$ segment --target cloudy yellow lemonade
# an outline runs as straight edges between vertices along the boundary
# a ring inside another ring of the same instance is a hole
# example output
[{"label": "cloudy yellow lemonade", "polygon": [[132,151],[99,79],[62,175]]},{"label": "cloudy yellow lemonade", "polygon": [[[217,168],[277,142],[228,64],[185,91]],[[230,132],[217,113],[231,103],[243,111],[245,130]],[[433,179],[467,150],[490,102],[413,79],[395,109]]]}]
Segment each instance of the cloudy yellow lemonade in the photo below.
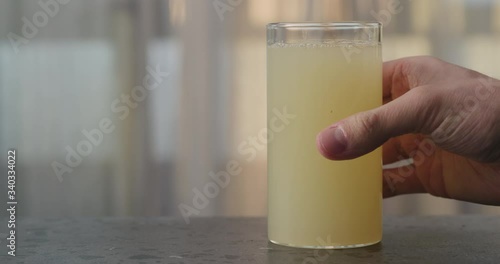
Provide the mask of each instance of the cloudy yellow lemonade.
[{"label": "cloudy yellow lemonade", "polygon": [[352,114],[380,106],[382,102],[382,78],[381,47],[379,43],[358,42],[346,40],[303,44],[287,44],[277,43],[267,46],[268,95],[268,116],[273,116],[272,109],[286,107],[288,112],[296,116],[285,129],[276,134],[268,146],[268,236],[271,241],[280,244],[301,247],[352,247],[376,243],[381,240],[382,232],[382,186],[381,150],[379,149],[357,159],[345,161],[330,161],[319,154],[315,142],[318,132],[333,123]]}]

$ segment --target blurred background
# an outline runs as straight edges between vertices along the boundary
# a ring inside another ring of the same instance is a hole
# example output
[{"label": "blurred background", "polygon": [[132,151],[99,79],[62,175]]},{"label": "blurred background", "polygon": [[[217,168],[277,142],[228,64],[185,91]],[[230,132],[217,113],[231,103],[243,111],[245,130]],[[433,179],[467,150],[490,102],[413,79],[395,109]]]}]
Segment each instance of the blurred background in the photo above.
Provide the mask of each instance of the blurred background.
[{"label": "blurred background", "polygon": [[[500,0],[420,0],[416,1],[378,0],[345,1],[269,0],[152,0],[144,1],[122,0],[32,0],[1,0],[0,5],[0,131],[1,169],[5,172],[7,148],[17,148],[18,215],[48,217],[71,216],[180,215],[179,204],[193,207],[197,215],[262,216],[266,215],[266,146],[255,148],[256,157],[249,161],[238,150],[239,144],[247,144],[266,127],[266,66],[265,25],[270,22],[287,21],[321,21],[378,20],[384,23],[383,57],[384,61],[412,55],[431,55],[500,78]],[[392,198],[384,201],[385,214],[450,214],[473,213],[500,214],[500,208],[453,201],[420,194]],[[193,204],[193,197],[212,181],[210,174],[225,170],[230,160],[239,161],[242,169],[219,193],[197,208]],[[0,202],[5,204],[6,176],[0,182],[2,193]]]}]

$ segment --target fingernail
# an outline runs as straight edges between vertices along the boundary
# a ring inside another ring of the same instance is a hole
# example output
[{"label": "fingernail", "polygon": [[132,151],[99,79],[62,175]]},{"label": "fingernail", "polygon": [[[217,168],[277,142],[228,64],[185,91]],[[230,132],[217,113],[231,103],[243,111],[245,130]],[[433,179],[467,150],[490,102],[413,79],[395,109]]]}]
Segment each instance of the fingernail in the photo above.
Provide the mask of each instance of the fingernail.
[{"label": "fingernail", "polygon": [[319,147],[321,153],[328,158],[334,158],[339,155],[340,155],[346,150],[347,146],[347,140],[344,131],[339,126],[333,126],[335,127],[330,127],[324,130],[318,135],[317,140],[317,144]]}]

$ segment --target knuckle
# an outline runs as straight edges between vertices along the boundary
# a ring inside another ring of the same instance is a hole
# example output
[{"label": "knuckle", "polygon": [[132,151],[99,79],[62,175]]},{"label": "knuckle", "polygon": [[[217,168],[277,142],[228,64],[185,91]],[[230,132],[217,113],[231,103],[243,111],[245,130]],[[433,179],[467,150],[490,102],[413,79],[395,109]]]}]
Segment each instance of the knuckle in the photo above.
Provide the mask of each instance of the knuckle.
[{"label": "knuckle", "polygon": [[416,65],[417,65],[414,60],[410,59],[403,59],[398,66],[395,70],[395,74],[393,76],[401,78],[406,80],[406,81],[410,86],[411,87],[415,87],[416,83],[413,81],[411,77],[413,76],[412,72],[413,72]]},{"label": "knuckle", "polygon": [[447,98],[443,93],[431,86],[423,86],[418,88],[411,91],[412,95],[421,103],[415,104],[415,109],[411,110],[415,112],[415,120],[417,121],[415,124],[415,131],[420,133],[429,134],[439,126],[439,121],[441,118],[443,110],[443,101]]},{"label": "knuckle", "polygon": [[380,124],[380,118],[379,114],[373,111],[368,111],[370,112],[363,113],[362,115],[358,116],[358,123],[365,134],[371,134],[375,132],[379,128]]},{"label": "knuckle", "polygon": [[417,57],[412,57],[407,59],[403,59],[398,66],[397,70],[400,75],[405,77],[408,83],[411,88],[419,86],[424,82],[425,82],[422,78],[432,65],[436,65],[438,60],[436,58],[429,56],[419,56]]}]

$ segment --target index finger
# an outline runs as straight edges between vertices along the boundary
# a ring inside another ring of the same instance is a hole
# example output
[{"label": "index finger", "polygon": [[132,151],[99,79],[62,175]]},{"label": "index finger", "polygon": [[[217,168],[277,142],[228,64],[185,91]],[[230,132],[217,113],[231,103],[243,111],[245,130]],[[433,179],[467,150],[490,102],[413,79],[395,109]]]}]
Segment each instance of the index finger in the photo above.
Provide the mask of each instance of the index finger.
[{"label": "index finger", "polygon": [[407,71],[403,68],[408,67],[408,59],[405,58],[403,59],[394,60],[383,63],[383,97],[385,102],[385,99],[394,99],[400,96],[410,90],[407,75]]}]

